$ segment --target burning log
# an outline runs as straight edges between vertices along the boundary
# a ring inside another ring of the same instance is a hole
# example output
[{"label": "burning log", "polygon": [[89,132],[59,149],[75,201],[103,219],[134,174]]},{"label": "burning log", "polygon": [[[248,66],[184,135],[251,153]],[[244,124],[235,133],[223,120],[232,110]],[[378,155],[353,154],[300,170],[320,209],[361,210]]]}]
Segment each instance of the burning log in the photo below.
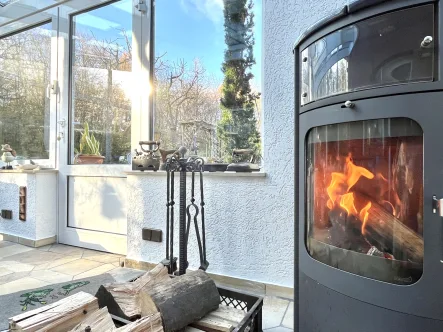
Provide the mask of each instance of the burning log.
[{"label": "burning log", "polygon": [[[336,208],[330,212],[331,221],[342,225],[347,232],[351,232],[350,228],[359,233],[372,245],[378,248],[380,251],[393,254],[396,259],[405,260],[410,260],[416,263],[422,263],[424,246],[422,237],[403,223],[397,218],[391,214],[381,205],[373,201],[367,196],[359,192],[353,192],[349,194],[353,196],[357,202],[370,202],[359,212],[348,209],[347,213],[337,213]],[[358,241],[360,234],[355,238]],[[353,203],[349,205],[353,206]]]},{"label": "burning log", "polygon": [[140,294],[141,316],[145,316],[160,312],[163,322],[163,327],[166,332],[177,331],[198,320],[219,307],[220,297],[218,290],[213,280],[212,281],[204,271],[199,270],[190,272],[185,275],[173,278],[167,282],[163,282],[144,289]]},{"label": "burning log", "polygon": [[[384,252],[392,253],[396,259],[406,260],[410,260],[416,263],[423,263],[423,253],[424,249],[423,238],[418,234],[407,226],[394,216],[386,211],[382,206],[375,202],[371,202],[372,206],[367,210],[367,221],[362,220],[362,235],[371,243]],[[358,192],[354,192],[356,199],[367,201],[370,199],[365,195]]]},{"label": "burning log", "polygon": [[103,285],[102,284],[96,294],[100,308],[107,306],[110,313],[128,320],[133,320],[140,316],[141,312],[140,310],[139,295],[141,291],[150,287],[156,284],[170,280],[167,268],[161,264],[158,264],[155,268],[145,274],[133,282],[109,284]]}]

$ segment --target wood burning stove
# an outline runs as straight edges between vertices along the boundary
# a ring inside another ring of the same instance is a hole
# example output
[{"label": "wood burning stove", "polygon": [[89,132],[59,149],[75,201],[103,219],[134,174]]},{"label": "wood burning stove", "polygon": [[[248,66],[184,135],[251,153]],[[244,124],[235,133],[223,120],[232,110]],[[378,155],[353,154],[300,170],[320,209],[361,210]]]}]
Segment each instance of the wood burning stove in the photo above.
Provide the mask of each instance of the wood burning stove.
[{"label": "wood burning stove", "polygon": [[433,205],[434,197],[443,197],[443,99],[443,74],[438,46],[442,33],[440,26],[443,9],[438,1],[362,1],[351,3],[311,28],[298,39],[295,49],[296,82],[296,198],[296,293],[300,303],[295,315],[300,331],[443,331],[443,288],[440,281],[443,274],[443,219]]}]

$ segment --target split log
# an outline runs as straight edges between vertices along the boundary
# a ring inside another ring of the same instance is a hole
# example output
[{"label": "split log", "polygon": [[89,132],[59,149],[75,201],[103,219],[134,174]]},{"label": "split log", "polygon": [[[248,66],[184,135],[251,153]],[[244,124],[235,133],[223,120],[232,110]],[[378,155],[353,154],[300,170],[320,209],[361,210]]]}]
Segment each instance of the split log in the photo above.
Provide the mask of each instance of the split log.
[{"label": "split log", "polygon": [[199,332],[203,331],[203,330],[195,328],[191,326],[187,326],[184,330],[186,332]]},{"label": "split log", "polygon": [[[364,194],[357,192],[353,192],[356,202],[371,202],[371,206],[368,211],[368,218],[363,228],[363,219],[359,216],[353,216],[360,222],[350,222],[344,219],[342,224],[347,228],[352,227],[359,233],[371,244],[383,252],[392,253],[397,260],[410,260],[416,263],[422,263],[424,246],[422,237],[403,223],[389,212],[382,206]],[[335,216],[335,218],[344,218],[339,214],[330,214],[330,216]],[[339,219],[334,221],[340,223]]]},{"label": "split log", "polygon": [[[160,313],[159,313],[143,317],[125,326],[118,328],[115,332],[163,332],[163,328],[162,321]],[[92,332],[94,331],[92,328]]]},{"label": "split log", "polygon": [[242,310],[226,306],[220,305],[218,309],[211,312],[200,320],[195,322],[191,324],[192,327],[197,328],[204,331],[211,332],[218,331],[225,332],[229,332],[235,329],[243,319],[247,313]]},{"label": "split log", "polygon": [[140,319],[130,323],[120,328],[116,328],[111,316],[108,311],[109,310],[105,307],[94,312],[69,332],[85,332],[88,326],[92,332],[159,332],[163,332],[163,329],[161,317],[159,313],[150,316],[144,317]]},{"label": "split log", "polygon": [[90,327],[91,331],[98,332],[107,332],[115,330],[115,325],[106,307],[104,307],[92,313],[85,319],[71,330],[69,332],[85,332],[87,327]]},{"label": "split log", "polygon": [[133,282],[121,283],[117,283],[101,285],[96,294],[100,308],[107,306],[110,313],[127,320],[133,320],[141,315],[139,299],[139,293],[144,289],[161,282],[167,281],[170,279],[167,268],[161,264],[158,264],[155,268],[145,274]]},{"label": "split log", "polygon": [[9,318],[9,327],[11,331],[25,331],[29,332],[38,331],[52,332],[61,331],[68,331],[74,327],[90,315],[99,308],[97,299],[93,295],[83,292],[78,293],[49,305]]},{"label": "split log", "polygon": [[213,280],[203,271],[197,270],[181,276],[173,278],[167,282],[160,283],[144,289],[140,293],[141,315],[146,316],[155,313],[160,312],[163,321],[163,325],[165,332],[170,332],[180,330],[195,321],[199,320],[210,312],[215,310],[219,307],[220,297],[218,290]]}]

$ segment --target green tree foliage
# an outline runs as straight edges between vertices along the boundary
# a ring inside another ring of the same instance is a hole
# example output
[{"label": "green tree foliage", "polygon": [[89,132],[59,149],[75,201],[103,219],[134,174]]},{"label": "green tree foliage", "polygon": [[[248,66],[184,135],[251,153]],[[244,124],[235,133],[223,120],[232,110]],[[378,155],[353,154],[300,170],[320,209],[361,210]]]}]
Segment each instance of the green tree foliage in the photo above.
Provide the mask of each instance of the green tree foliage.
[{"label": "green tree foliage", "polygon": [[224,12],[225,42],[227,46],[225,53],[225,60],[222,66],[222,70],[224,74],[221,103],[222,114],[217,129],[219,139],[222,145],[223,159],[230,160],[233,149],[253,149],[256,158],[259,158],[261,149],[260,142],[260,135],[257,127],[256,110],[256,100],[260,98],[260,93],[254,93],[251,89],[250,80],[254,77],[250,70],[255,63],[253,54],[254,38],[253,33],[254,21],[253,4],[252,0],[224,0]]}]

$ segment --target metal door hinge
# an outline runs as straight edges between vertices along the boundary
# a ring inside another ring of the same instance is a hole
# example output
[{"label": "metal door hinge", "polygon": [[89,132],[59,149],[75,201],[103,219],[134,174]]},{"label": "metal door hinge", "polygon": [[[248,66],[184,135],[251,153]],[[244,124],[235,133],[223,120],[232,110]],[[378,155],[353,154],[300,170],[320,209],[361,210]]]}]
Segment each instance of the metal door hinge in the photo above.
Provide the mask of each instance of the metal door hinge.
[{"label": "metal door hinge", "polygon": [[135,8],[140,12],[144,13],[148,11],[148,10],[145,0],[138,0],[138,4],[135,5]]}]

